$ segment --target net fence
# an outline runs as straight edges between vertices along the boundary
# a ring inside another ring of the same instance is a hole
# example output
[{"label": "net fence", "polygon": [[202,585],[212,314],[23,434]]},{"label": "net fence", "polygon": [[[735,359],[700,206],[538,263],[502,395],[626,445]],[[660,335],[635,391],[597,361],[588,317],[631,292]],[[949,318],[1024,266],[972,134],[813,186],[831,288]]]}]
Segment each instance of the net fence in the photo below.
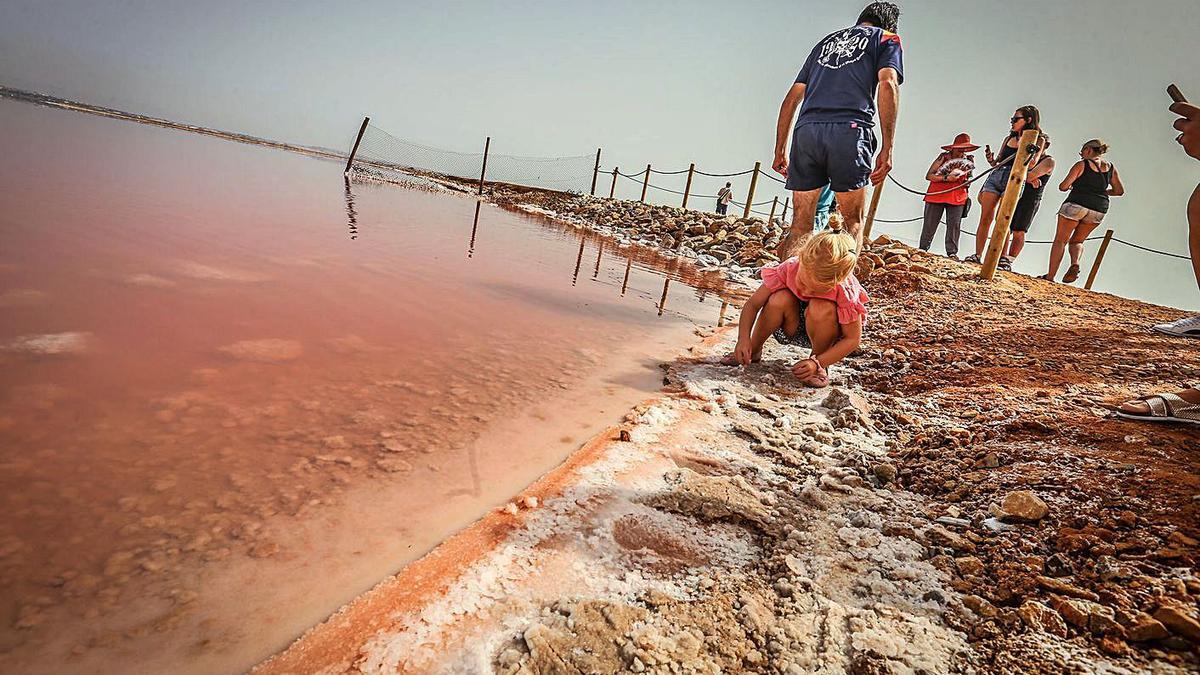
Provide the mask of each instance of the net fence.
[{"label": "net fence", "polygon": [[[353,169],[369,174],[374,171],[414,174],[430,173],[467,180],[478,180],[484,168],[484,153],[451,151],[399,138],[369,123],[364,132],[353,162]],[[510,155],[488,150],[485,180],[570,192],[585,193],[590,190],[595,160],[595,154],[559,157],[541,157]]]}]

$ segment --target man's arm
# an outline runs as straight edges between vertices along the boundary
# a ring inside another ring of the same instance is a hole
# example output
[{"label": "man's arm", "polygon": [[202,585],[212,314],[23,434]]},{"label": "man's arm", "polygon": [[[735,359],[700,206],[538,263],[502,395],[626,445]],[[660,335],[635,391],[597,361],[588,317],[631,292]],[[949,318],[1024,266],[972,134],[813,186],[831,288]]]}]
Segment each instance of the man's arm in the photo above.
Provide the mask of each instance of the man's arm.
[{"label": "man's arm", "polygon": [[892,168],[892,156],[894,137],[899,105],[899,73],[893,68],[888,67],[880,70],[878,74],[879,82],[877,92],[878,107],[882,139],[881,148],[876,160],[875,168],[871,176],[871,182],[877,185],[883,181]]},{"label": "man's arm", "polygon": [[806,83],[794,83],[789,90],[782,102],[777,123],[777,128],[774,160],[772,165],[775,171],[783,175],[787,174],[787,165],[786,148],[789,132],[791,131],[796,112],[805,95]]}]

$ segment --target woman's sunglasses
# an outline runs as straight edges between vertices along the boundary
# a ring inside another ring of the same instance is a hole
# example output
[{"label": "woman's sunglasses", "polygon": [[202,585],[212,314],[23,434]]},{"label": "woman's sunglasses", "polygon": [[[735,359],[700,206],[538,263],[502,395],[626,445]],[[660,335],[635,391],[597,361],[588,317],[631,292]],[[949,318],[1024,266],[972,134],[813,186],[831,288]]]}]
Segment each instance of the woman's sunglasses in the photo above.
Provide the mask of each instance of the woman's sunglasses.
[{"label": "woman's sunglasses", "polygon": [[1027,119],[1026,117],[1022,116],[1015,116],[1010,119],[1010,123],[1015,123],[1019,121],[1019,120],[1023,120]]}]

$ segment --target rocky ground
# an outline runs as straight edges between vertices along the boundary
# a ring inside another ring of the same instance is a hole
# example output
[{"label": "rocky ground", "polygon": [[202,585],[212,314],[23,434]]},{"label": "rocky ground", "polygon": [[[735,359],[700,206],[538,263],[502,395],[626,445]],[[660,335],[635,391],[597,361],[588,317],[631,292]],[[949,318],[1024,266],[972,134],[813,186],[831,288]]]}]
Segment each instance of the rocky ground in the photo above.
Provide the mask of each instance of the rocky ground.
[{"label": "rocky ground", "polygon": [[[360,642],[346,634],[315,663],[322,627],[265,667],[264,672],[294,672],[302,662],[344,671],[557,673],[650,672],[1193,672],[1200,667],[1200,581],[1194,572],[1200,544],[1200,440],[1190,429],[1121,421],[1110,410],[1130,396],[1180,387],[1194,378],[1199,358],[1189,342],[1150,333],[1146,326],[1178,317],[1173,310],[1009,274],[981,283],[974,266],[932,257],[881,237],[864,256],[858,272],[873,300],[863,349],[833,370],[835,388],[818,394],[795,386],[786,368],[803,354],[771,343],[763,363],[743,370],[713,364],[732,343],[726,332],[669,367],[665,399],[632,415],[623,439],[565,490],[509,506],[514,528],[492,557],[481,558],[414,610],[395,613]],[[492,199],[726,269],[730,278],[748,281],[782,234],[778,225],[626,202],[496,186]]]}]

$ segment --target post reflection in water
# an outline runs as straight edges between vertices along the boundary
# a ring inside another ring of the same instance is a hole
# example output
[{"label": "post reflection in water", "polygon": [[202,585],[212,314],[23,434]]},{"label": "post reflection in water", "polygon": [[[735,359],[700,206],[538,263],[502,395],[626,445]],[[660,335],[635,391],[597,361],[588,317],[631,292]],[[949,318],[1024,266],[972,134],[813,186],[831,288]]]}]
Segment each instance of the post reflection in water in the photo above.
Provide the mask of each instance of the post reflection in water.
[{"label": "post reflection in water", "polygon": [[662,316],[665,309],[665,302],[667,298],[670,281],[669,276],[664,279],[664,284],[662,294],[658,306],[658,316]]},{"label": "post reflection in water", "polygon": [[602,238],[599,242],[598,252],[592,278],[597,279],[601,264],[601,260],[604,249],[604,241]]},{"label": "post reflection in water", "polygon": [[624,297],[626,294],[630,273],[632,262],[632,256],[627,259],[627,264],[625,269],[624,276],[621,288],[620,297]]},{"label": "post reflection in water", "polygon": [[576,286],[586,241],[585,237],[581,235],[580,240],[580,244],[576,262],[572,279],[572,286]]},{"label": "post reflection in water", "polygon": [[477,199],[475,202],[475,220],[471,222],[471,243],[467,245],[467,257],[471,258],[475,257],[475,233],[479,228],[479,207],[480,203]]},{"label": "post reflection in water", "polygon": [[356,240],[358,235],[357,219],[351,187],[350,176],[344,176],[345,190],[345,198],[348,221],[349,237],[352,240]]},{"label": "post reflection in water", "polygon": [[721,305],[717,325],[719,327],[723,327],[725,324],[725,315],[728,305],[728,301],[723,301]]}]

